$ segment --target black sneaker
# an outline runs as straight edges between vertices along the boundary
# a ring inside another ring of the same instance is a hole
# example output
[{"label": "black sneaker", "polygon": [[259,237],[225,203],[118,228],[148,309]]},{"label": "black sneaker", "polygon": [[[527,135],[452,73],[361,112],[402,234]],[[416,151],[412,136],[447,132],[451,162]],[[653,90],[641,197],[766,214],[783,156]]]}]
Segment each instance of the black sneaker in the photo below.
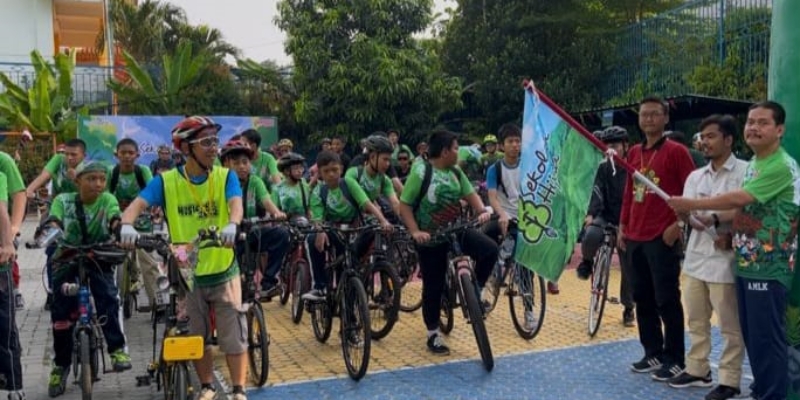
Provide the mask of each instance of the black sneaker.
[{"label": "black sneaker", "polygon": [[725,400],[733,398],[741,394],[740,389],[724,385],[719,385],[715,388],[705,396],[705,400]]},{"label": "black sneaker", "polygon": [[683,372],[679,375],[674,378],[669,380],[668,385],[674,388],[701,387],[709,387],[713,386],[713,382],[710,370],[705,377],[700,377],[692,375],[686,372]]},{"label": "black sneaker", "polygon": [[652,357],[644,356],[640,361],[636,362],[631,365],[631,371],[638,373],[646,373],[656,371],[660,369],[662,365],[662,363],[659,357]]},{"label": "black sneaker", "polygon": [[430,351],[435,354],[440,355],[450,355],[450,349],[446,345],[440,334],[436,333],[428,338],[427,342],[427,346]]},{"label": "black sneaker", "polygon": [[666,382],[671,380],[682,374],[684,369],[684,366],[674,363],[664,363],[659,370],[651,374],[651,379],[662,382]]},{"label": "black sneaker", "polygon": [[628,327],[634,327],[635,325],[635,320],[634,309],[632,308],[626,308],[623,313],[623,326]]},{"label": "black sneaker", "polygon": [[579,265],[576,269],[577,277],[582,280],[588,280],[592,273],[593,269],[593,261],[583,259]]}]

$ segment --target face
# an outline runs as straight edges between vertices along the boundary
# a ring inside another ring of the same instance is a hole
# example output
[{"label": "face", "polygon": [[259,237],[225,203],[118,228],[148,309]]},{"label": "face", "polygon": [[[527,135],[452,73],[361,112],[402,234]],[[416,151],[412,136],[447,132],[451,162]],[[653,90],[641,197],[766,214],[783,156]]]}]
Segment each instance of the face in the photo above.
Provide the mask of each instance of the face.
[{"label": "face", "polygon": [[341,164],[337,163],[332,163],[318,169],[322,180],[329,186],[335,185],[338,181],[341,175]]},{"label": "face", "polygon": [[423,154],[427,152],[428,151],[428,147],[427,144],[423,143],[419,145],[418,145],[416,150],[418,154]]},{"label": "face", "polygon": [[721,157],[728,157],[731,151],[731,147],[733,138],[729,136],[725,137],[717,124],[710,124],[703,129],[701,133],[701,147],[705,157],[712,159],[717,159]]},{"label": "face", "polygon": [[398,154],[398,164],[403,170],[407,169],[410,163],[410,158],[408,153],[403,152]]},{"label": "face", "polygon": [[388,135],[388,137],[392,145],[397,145],[399,138],[398,134],[395,132],[390,132]]},{"label": "face", "polygon": [[106,173],[101,171],[91,172],[82,174],[76,179],[80,193],[81,198],[84,200],[93,200],[100,196],[100,195],[106,188]]},{"label": "face", "polygon": [[296,164],[291,166],[289,171],[291,178],[298,181],[302,178],[304,171],[304,166],[301,164]]},{"label": "face", "polygon": [[240,136],[240,141],[244,144],[245,144],[251,149],[255,150],[257,146],[256,146],[254,142],[249,141],[248,139],[243,136],[241,138]]},{"label": "face", "polygon": [[203,166],[212,166],[217,155],[219,144],[219,139],[216,133],[212,130],[206,130],[197,135],[189,141],[182,144],[184,149],[194,156],[199,163]]},{"label": "face", "polygon": [[331,143],[332,142],[323,142],[322,147],[322,151],[331,151],[332,146]]},{"label": "face", "polygon": [[81,147],[78,146],[74,147],[66,147],[64,153],[67,164],[69,168],[74,168],[84,160],[85,154],[84,150]]},{"label": "face", "polygon": [[454,139],[450,146],[442,151],[441,158],[444,162],[447,167],[456,165],[458,161],[458,141]]},{"label": "face", "polygon": [[119,162],[120,166],[130,167],[134,164],[139,155],[138,150],[135,145],[124,145],[118,147],[115,154]]},{"label": "face", "polygon": [[505,154],[510,157],[515,158],[519,157],[521,149],[521,137],[512,136],[504,139],[503,144]]},{"label": "face", "polygon": [[492,142],[485,144],[486,151],[489,153],[494,153],[497,149],[497,144]]},{"label": "face", "polygon": [[646,134],[660,134],[664,132],[665,127],[669,121],[669,117],[665,114],[663,106],[656,102],[649,102],[641,105],[639,109],[639,125],[642,131]]},{"label": "face", "polygon": [[337,139],[333,139],[331,143],[331,150],[337,153],[339,153],[343,150],[344,146],[344,144],[341,140]]},{"label": "face", "polygon": [[623,142],[615,142],[613,143],[607,143],[607,147],[614,150],[618,156],[623,157],[626,155],[627,150],[628,146],[627,143]]},{"label": "face", "polygon": [[389,168],[391,164],[391,153],[377,154],[374,153],[369,155],[369,162],[372,167],[376,169],[378,173],[385,173]]},{"label": "face", "polygon": [[773,146],[780,141],[786,126],[776,124],[772,110],[760,107],[749,111],[744,131],[746,143],[754,150],[766,148]]},{"label": "face", "polygon": [[287,146],[281,146],[276,149],[276,158],[279,158],[288,153],[291,152],[292,148]]},{"label": "face", "polygon": [[249,158],[245,155],[238,155],[234,157],[229,157],[226,161],[226,167],[235,171],[239,179],[242,180],[247,179],[250,173],[251,169],[251,162]]},{"label": "face", "polygon": [[158,151],[158,155],[159,159],[166,161],[170,159],[172,155],[171,151],[165,150],[160,150],[162,151]]}]

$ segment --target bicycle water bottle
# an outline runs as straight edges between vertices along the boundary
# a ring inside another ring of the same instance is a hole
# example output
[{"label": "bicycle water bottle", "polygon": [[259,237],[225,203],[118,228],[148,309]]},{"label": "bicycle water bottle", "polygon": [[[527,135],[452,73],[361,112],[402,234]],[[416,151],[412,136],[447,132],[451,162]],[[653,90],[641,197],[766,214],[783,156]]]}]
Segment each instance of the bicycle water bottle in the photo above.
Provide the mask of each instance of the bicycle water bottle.
[{"label": "bicycle water bottle", "polygon": [[90,294],[88,288],[84,286],[80,288],[78,292],[79,302],[79,306],[80,322],[83,324],[89,324],[89,316],[91,312]]}]

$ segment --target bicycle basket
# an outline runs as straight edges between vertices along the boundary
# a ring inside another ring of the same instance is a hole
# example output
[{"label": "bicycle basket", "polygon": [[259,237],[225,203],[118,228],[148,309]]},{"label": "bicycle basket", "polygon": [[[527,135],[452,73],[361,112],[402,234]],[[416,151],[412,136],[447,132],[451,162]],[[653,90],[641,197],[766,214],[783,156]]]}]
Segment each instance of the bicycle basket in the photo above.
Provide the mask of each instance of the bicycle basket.
[{"label": "bicycle basket", "polygon": [[169,362],[178,361],[182,361],[197,360],[203,358],[204,354],[204,341],[202,336],[176,336],[174,337],[166,337],[163,342],[163,356],[164,360]]}]

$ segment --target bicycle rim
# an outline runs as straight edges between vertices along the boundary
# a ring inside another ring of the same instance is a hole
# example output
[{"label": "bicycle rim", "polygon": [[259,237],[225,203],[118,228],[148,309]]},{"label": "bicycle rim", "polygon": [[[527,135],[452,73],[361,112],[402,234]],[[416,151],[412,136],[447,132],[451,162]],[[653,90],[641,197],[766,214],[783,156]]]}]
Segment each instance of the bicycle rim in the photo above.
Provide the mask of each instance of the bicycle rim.
[{"label": "bicycle rim", "polygon": [[440,304],[440,309],[439,326],[440,330],[443,334],[448,335],[452,332],[454,325],[454,316],[453,307],[455,306],[454,301],[451,300],[451,296],[449,294],[450,290],[448,285],[445,289]]},{"label": "bicycle rim", "polygon": [[171,370],[170,385],[172,390],[174,390],[173,397],[167,399],[169,400],[191,400],[189,396],[189,386],[190,386],[188,374],[188,367],[183,361],[172,366]]},{"label": "bicycle rim", "polygon": [[78,335],[80,356],[80,384],[82,392],[82,400],[91,400],[92,396],[93,382],[91,346],[88,333],[85,331],[80,331]]},{"label": "bicycle rim", "polygon": [[[515,264],[513,267],[513,276],[509,283],[509,289],[507,293],[509,300],[509,305],[512,322],[519,336],[526,340],[530,340],[537,336],[543,324],[546,307],[546,285],[544,279],[540,276],[522,266]],[[525,321],[527,311],[530,313],[528,318],[532,318],[531,324]]]},{"label": "bicycle rim", "polygon": [[332,311],[328,301],[324,299],[324,301],[312,304],[310,309],[311,311],[312,326],[315,337],[320,343],[325,343],[329,338],[332,328]]},{"label": "bicycle rim", "polygon": [[264,320],[263,311],[259,302],[253,302],[247,314],[248,330],[248,351],[250,366],[250,370],[254,384],[260,387],[266,383],[268,377],[269,367],[269,358],[268,351],[269,341],[266,324]]},{"label": "bicycle rim", "polygon": [[303,317],[304,301],[302,298],[302,294],[308,291],[309,282],[308,281],[309,269],[304,260],[295,264],[295,268],[291,290],[291,313],[293,324],[299,324]]},{"label": "bicycle rim", "polygon": [[494,361],[490,344],[484,321],[482,307],[478,299],[477,290],[470,274],[459,274],[462,294],[470,324],[474,333],[483,364],[486,370],[491,372],[494,366]]},{"label": "bicycle rim", "polygon": [[290,298],[291,294],[290,288],[291,282],[290,284],[292,266],[283,265],[281,269],[279,276],[280,278],[278,283],[280,292],[279,301],[282,306],[287,304]]},{"label": "bicycle rim", "polygon": [[603,314],[607,298],[607,289],[611,255],[609,247],[603,245],[600,249],[595,259],[595,267],[592,275],[591,284],[591,292],[589,308],[588,327],[587,325],[589,337],[594,337],[599,329]]},{"label": "bicycle rim", "polygon": [[372,339],[378,340],[384,338],[390,333],[398,318],[398,313],[401,300],[401,293],[399,280],[392,266],[385,262],[377,262],[371,266],[364,286],[367,292],[368,306],[370,313],[370,331]]},{"label": "bicycle rim", "polygon": [[349,376],[354,380],[358,381],[365,375],[368,368],[371,348],[370,322],[367,298],[362,282],[357,276],[350,276],[346,282],[346,286],[342,289],[340,315],[340,331],[343,356]]},{"label": "bicycle rim", "polygon": [[412,243],[397,242],[394,246],[396,264],[395,265],[397,274],[399,278],[402,291],[400,306],[400,310],[404,312],[413,312],[422,307],[422,285],[421,274],[418,264],[416,250]]}]

